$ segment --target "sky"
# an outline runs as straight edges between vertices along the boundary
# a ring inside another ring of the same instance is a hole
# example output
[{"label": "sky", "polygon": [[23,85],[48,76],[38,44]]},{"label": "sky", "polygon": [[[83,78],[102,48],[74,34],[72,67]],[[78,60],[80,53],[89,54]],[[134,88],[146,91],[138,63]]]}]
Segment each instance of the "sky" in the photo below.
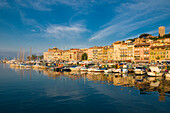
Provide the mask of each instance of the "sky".
[{"label": "sky", "polygon": [[94,46],[103,46],[110,45],[114,42],[120,40],[127,40],[127,39],[139,37],[140,34],[144,33],[148,33],[153,35],[158,36],[158,27],[165,26],[167,34],[170,30],[170,0],[0,0],[0,57],[9,56],[16,56],[20,48],[28,52],[31,46],[33,53],[43,54],[42,53],[49,50],[47,49],[55,47],[62,49],[79,48],[88,48]]}]

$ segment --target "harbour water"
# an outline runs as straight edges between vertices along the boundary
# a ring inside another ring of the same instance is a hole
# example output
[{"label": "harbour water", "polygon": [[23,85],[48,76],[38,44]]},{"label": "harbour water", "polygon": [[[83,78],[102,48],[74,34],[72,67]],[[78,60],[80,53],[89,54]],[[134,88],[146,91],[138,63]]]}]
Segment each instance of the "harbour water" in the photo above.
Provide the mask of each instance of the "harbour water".
[{"label": "harbour water", "polygon": [[95,113],[93,112],[102,113],[110,112],[117,113],[158,113],[162,112],[167,113],[170,111],[170,79],[166,78],[159,78],[143,76],[136,76],[131,74],[125,75],[121,75],[98,73],[87,73],[73,72],[65,73],[55,72],[48,70],[38,70],[28,69],[12,68],[7,64],[0,64],[0,113],[52,113],[61,112],[72,113]]}]

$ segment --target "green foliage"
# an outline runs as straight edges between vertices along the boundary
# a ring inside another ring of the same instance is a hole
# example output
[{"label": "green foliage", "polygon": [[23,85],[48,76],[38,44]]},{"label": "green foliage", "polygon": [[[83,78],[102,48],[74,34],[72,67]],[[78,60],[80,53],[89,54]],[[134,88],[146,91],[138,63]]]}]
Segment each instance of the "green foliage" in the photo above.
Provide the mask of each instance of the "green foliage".
[{"label": "green foliage", "polygon": [[158,38],[156,37],[154,37],[149,39],[156,41]]},{"label": "green foliage", "polygon": [[162,37],[165,38],[170,38],[170,34],[166,34]]},{"label": "green foliage", "polygon": [[37,57],[40,59],[43,59],[43,55]]},{"label": "green foliage", "polygon": [[85,53],[81,56],[82,60],[87,60],[88,58],[87,54]]},{"label": "green foliage", "polygon": [[[43,55],[38,56],[34,55],[32,55],[31,58],[31,60],[36,60],[37,58],[42,59],[43,59]],[[30,56],[29,57],[28,55],[27,60],[30,60]]]},{"label": "green foliage", "polygon": [[150,34],[146,33],[142,34],[138,37],[140,38],[144,38],[142,37],[146,38],[148,36],[152,36]]},{"label": "green foliage", "polygon": [[36,55],[32,55],[31,59],[34,60],[38,57]]}]

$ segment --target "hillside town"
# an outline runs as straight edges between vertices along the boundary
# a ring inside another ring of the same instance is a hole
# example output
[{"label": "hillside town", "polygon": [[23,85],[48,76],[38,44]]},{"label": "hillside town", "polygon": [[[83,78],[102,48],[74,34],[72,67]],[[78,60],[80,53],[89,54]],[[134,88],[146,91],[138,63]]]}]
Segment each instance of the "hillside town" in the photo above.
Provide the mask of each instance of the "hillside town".
[{"label": "hillside town", "polygon": [[157,63],[166,62],[170,61],[170,31],[169,34],[165,34],[165,28],[166,27],[162,26],[158,28],[159,34],[158,36],[153,36],[149,34],[141,34],[138,38],[130,39],[129,39],[125,41],[117,41],[107,46],[96,46],[88,48],[81,49],[75,48],[68,50],[62,50],[56,47],[48,49],[48,52],[44,52],[44,60],[59,61],[79,61],[84,60],[102,62],[126,62],[145,63]]}]

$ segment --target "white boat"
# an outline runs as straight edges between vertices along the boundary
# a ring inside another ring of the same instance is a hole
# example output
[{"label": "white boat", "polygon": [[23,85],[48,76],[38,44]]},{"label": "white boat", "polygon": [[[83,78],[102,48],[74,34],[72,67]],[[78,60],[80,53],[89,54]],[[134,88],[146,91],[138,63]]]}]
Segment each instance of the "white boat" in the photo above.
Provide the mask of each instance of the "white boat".
[{"label": "white boat", "polygon": [[33,68],[37,69],[41,68],[40,64],[39,63],[35,63],[37,64],[33,65]]},{"label": "white boat", "polygon": [[88,68],[84,67],[80,67],[82,68],[79,70],[84,71],[88,71]]},{"label": "white boat", "polygon": [[116,73],[121,73],[121,69],[114,69],[113,72]]},{"label": "white boat", "polygon": [[169,72],[165,74],[165,76],[166,78],[170,78],[170,71],[167,71]]},{"label": "white boat", "polygon": [[145,68],[142,66],[137,66],[136,68],[135,66],[134,73],[137,75],[141,75],[146,74]]},{"label": "white boat", "polygon": [[149,76],[162,76],[163,74],[158,67],[159,66],[149,66],[149,69],[147,73]]},{"label": "white boat", "polygon": [[90,72],[94,72],[95,68],[88,68],[89,73]]},{"label": "white boat", "polygon": [[108,69],[103,71],[106,73],[112,73],[114,71],[112,69]]},{"label": "white boat", "polygon": [[93,71],[96,72],[103,72],[105,71],[98,68],[97,68]]}]

